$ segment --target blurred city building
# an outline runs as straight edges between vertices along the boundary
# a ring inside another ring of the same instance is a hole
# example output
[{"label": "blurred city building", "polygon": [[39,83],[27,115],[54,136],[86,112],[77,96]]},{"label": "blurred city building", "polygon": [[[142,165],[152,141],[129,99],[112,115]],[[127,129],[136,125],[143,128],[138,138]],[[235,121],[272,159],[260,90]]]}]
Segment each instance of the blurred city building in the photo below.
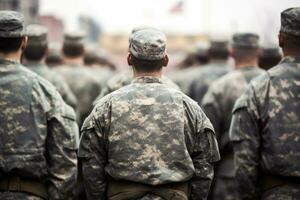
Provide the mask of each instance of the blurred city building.
[{"label": "blurred city building", "polygon": [[17,11],[22,12],[25,18],[25,20],[26,24],[35,23],[39,22],[38,21],[39,10],[40,4],[39,0],[0,0],[0,9],[3,10],[13,10]]},{"label": "blurred city building", "polygon": [[89,43],[93,43],[98,42],[99,38],[101,35],[101,28],[99,24],[92,18],[88,16],[84,15],[81,15],[79,18],[79,26],[80,30],[83,30],[86,34],[86,38]]},{"label": "blurred city building", "polygon": [[48,34],[48,40],[52,43],[61,43],[63,39],[64,27],[63,21],[55,16],[51,15],[44,15],[39,17],[39,23],[47,27],[49,31]]}]

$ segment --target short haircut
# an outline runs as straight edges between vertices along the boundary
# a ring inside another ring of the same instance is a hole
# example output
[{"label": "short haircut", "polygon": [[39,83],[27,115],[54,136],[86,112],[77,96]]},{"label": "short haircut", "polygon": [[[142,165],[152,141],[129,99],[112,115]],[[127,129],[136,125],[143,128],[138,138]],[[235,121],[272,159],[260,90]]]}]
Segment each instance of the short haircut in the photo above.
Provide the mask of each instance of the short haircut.
[{"label": "short haircut", "polygon": [[68,57],[74,58],[82,56],[84,53],[84,44],[78,43],[72,43],[66,42],[68,43],[64,43],[63,46],[62,51],[63,49],[63,54]]},{"label": "short haircut", "polygon": [[40,43],[42,44],[28,44],[23,54],[26,59],[30,61],[38,61],[42,59],[46,55],[48,46],[45,42],[44,44]]},{"label": "short haircut", "polygon": [[234,48],[234,55],[235,59],[246,60],[252,59],[254,58],[258,58],[259,54],[259,48]]},{"label": "short haircut", "polygon": [[263,69],[267,70],[277,65],[281,60],[282,56],[279,54],[281,53],[269,55],[265,55],[264,53],[260,55],[259,60],[259,66]]},{"label": "short haircut", "polygon": [[132,55],[132,57],[131,61],[133,66],[136,71],[141,72],[152,72],[161,70],[164,64],[164,60],[163,59],[157,60],[147,60],[136,58],[136,57]]},{"label": "short haircut", "polygon": [[285,48],[294,49],[300,49],[300,36],[296,36],[287,34],[285,33],[281,33],[281,36],[282,34],[284,40],[284,44]]},{"label": "short haircut", "polygon": [[9,53],[18,51],[21,47],[22,42],[24,38],[25,37],[10,38],[0,37],[0,52],[5,53]]},{"label": "short haircut", "polygon": [[222,48],[218,49],[214,48],[210,48],[208,51],[209,58],[211,59],[215,59],[226,60],[228,59],[230,54],[228,49]]},{"label": "short haircut", "polygon": [[88,65],[99,64],[99,60],[100,60],[99,56],[95,55],[97,54],[93,52],[86,52],[84,56],[84,61],[85,65]]}]

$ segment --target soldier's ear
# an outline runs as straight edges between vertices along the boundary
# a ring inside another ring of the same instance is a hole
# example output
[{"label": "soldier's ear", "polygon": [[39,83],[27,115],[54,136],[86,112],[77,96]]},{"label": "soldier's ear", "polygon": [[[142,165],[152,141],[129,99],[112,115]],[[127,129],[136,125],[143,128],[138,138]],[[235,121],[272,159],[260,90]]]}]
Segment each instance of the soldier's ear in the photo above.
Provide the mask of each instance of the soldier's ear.
[{"label": "soldier's ear", "polygon": [[279,33],[278,38],[279,42],[279,46],[282,48],[284,47],[284,37],[283,39],[284,36],[280,33]]},{"label": "soldier's ear", "polygon": [[28,37],[27,36],[23,38],[21,45],[21,51],[24,51],[26,48],[28,40]]},{"label": "soldier's ear", "polygon": [[132,66],[132,55],[129,53],[128,52],[127,58],[127,62],[129,66]]},{"label": "soldier's ear", "polygon": [[169,62],[169,58],[168,55],[165,55],[163,59],[163,66],[166,67],[167,66]]}]

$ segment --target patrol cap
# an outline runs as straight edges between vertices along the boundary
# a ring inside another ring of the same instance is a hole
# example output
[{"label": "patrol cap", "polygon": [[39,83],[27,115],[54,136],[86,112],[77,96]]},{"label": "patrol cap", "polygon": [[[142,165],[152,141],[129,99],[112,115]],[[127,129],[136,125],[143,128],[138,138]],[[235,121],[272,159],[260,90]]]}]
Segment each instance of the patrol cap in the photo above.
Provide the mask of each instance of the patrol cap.
[{"label": "patrol cap", "polygon": [[28,44],[47,44],[47,39],[48,29],[45,27],[41,25],[35,24],[31,24],[26,27],[26,34],[28,37]]},{"label": "patrol cap", "polygon": [[227,40],[212,40],[210,43],[210,49],[213,50],[219,50],[228,49],[228,44],[229,44]]},{"label": "patrol cap", "polygon": [[84,39],[85,35],[83,32],[79,32],[79,31],[77,32],[68,32],[64,34],[64,43],[78,44],[82,44],[84,43]]},{"label": "patrol cap", "polygon": [[238,34],[234,34],[232,41],[232,47],[235,48],[259,48],[259,36],[257,34],[251,33],[236,33]]},{"label": "patrol cap", "polygon": [[300,36],[300,7],[296,7],[294,8],[290,8],[286,10],[284,10],[281,14],[281,30],[279,30],[283,33],[290,34],[288,35]]},{"label": "patrol cap", "polygon": [[144,29],[134,33],[130,38],[131,38],[129,42],[129,52],[134,56],[137,58],[147,60],[158,60],[163,59],[166,53],[166,41],[167,43],[166,35],[162,32],[158,30],[154,29]]},{"label": "patrol cap", "polygon": [[24,17],[21,13],[13,11],[6,10],[2,10],[1,12],[0,10],[0,37],[7,38],[16,38],[24,36]]},{"label": "patrol cap", "polygon": [[133,34],[138,31],[147,29],[151,29],[158,30],[154,28],[149,26],[136,26],[138,27],[134,27],[131,32],[131,34]]}]

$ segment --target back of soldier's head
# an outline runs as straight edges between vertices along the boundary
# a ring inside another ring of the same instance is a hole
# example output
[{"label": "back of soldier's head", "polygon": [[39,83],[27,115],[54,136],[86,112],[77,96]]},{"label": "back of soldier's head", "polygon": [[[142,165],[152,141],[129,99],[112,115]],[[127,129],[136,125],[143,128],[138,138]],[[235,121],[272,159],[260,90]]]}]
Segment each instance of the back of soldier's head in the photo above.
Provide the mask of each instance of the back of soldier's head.
[{"label": "back of soldier's head", "polygon": [[13,52],[17,52],[21,47],[25,36],[24,25],[24,18],[22,14],[17,12],[11,11],[2,10],[1,12],[0,10],[0,52],[4,54],[12,53]]},{"label": "back of soldier's head", "polygon": [[33,25],[29,25],[26,29],[26,33],[28,37],[28,41],[27,46],[25,50],[23,55],[26,60],[31,61],[39,61],[43,59],[46,55],[48,47],[48,43],[47,38],[48,31],[46,27],[36,24],[31,24]]},{"label": "back of soldier's head", "polygon": [[257,59],[259,55],[259,37],[257,34],[251,33],[236,33],[238,34],[234,34],[232,40],[232,54],[234,59],[242,60],[246,60]]},{"label": "back of soldier's head", "polygon": [[212,41],[211,42],[210,47],[208,51],[208,55],[210,59],[215,60],[226,60],[228,59],[230,54],[229,52],[228,41],[222,40],[214,40]]},{"label": "back of soldier's head", "polygon": [[259,66],[264,69],[267,70],[275,66],[279,63],[282,58],[282,55],[279,48],[274,47],[272,48],[263,48],[259,58]]},{"label": "back of soldier's head", "polygon": [[65,57],[74,58],[80,57],[84,55],[84,34],[80,32],[75,32],[77,33],[66,33],[64,36],[64,40],[63,44],[62,51]]},{"label": "back of soldier's head", "polygon": [[295,7],[297,8],[291,8],[286,10],[281,13],[281,19],[280,40],[280,46],[284,48],[284,50],[287,49],[296,50],[300,50],[300,7]]},{"label": "back of soldier's head", "polygon": [[63,60],[62,56],[59,51],[60,50],[54,49],[49,49],[47,54],[46,59],[45,61],[48,66],[53,67],[58,66],[63,64]]},{"label": "back of soldier's head", "polygon": [[145,29],[134,32],[130,37],[129,44],[129,49],[130,57],[129,64],[133,66],[136,71],[143,72],[149,72],[161,70],[162,67],[167,65],[166,56],[166,37],[164,33],[158,30],[154,29]]}]

